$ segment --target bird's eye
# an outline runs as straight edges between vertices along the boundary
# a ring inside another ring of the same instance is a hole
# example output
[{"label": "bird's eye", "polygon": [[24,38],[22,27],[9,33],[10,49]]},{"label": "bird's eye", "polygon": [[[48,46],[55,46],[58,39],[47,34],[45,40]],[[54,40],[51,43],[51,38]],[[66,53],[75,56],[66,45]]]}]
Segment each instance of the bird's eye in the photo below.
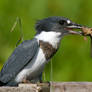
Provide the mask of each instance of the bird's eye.
[{"label": "bird's eye", "polygon": [[66,21],[65,20],[61,20],[60,19],[59,24],[62,25],[66,24]]}]

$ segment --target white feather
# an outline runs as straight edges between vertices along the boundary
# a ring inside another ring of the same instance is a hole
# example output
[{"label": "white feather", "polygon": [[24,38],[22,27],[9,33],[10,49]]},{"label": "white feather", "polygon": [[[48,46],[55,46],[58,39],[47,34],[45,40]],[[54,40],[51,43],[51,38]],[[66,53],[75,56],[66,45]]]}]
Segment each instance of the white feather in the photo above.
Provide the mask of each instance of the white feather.
[{"label": "white feather", "polygon": [[[26,79],[30,74],[30,80],[32,76],[33,79],[33,77],[37,77],[43,70],[44,69],[44,65],[47,63],[46,60],[45,56],[41,48],[39,48],[39,49],[35,56],[29,64],[16,76],[15,81],[18,82],[22,82],[23,79]],[[36,37],[39,43],[39,40],[44,40],[42,41],[49,42],[51,44],[53,44],[51,45],[55,48],[57,48],[59,43],[60,43],[61,37],[60,38],[61,34],[60,32],[46,32],[44,31],[42,32],[35,37],[35,39]]]},{"label": "white feather", "polygon": [[23,79],[26,79],[30,74],[30,78],[33,77],[31,78],[36,77],[43,71],[45,63],[46,63],[46,60],[43,52],[41,48],[39,48],[38,53],[37,53],[32,61],[19,73],[15,79],[16,82],[22,82]]},{"label": "white feather", "polygon": [[72,22],[69,20],[67,20],[67,23],[70,24]]},{"label": "white feather", "polygon": [[60,44],[61,37],[61,33],[60,32],[56,32],[52,31],[48,32],[43,31],[34,38],[37,38],[39,40],[41,40],[45,42],[49,42],[53,47],[57,49],[59,42]]}]

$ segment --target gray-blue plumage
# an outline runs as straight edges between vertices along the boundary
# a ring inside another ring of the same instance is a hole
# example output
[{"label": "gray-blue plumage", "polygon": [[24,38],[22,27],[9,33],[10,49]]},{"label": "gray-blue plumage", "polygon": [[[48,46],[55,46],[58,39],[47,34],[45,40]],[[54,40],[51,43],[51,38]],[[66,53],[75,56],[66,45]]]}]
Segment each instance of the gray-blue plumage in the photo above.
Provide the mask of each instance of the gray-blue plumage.
[{"label": "gray-blue plumage", "polygon": [[9,58],[7,62],[4,65],[0,73],[0,86],[15,86],[21,82],[24,82],[24,80],[35,81],[40,81],[41,79],[41,75],[44,69],[44,67],[48,60],[50,60],[54,54],[55,54],[59,47],[61,39],[62,39],[64,35],[71,34],[80,34],[79,32],[75,32],[70,29],[78,29],[82,27],[78,24],[73,23],[73,22],[66,18],[62,17],[50,17],[45,19],[39,21],[36,25],[35,28],[37,32],[33,40],[29,40],[25,41],[22,43],[17,47]]},{"label": "gray-blue plumage", "polygon": [[22,43],[17,47],[9,58],[7,62],[5,63],[3,68],[2,69],[0,73],[0,80],[1,82],[6,84],[7,83],[13,79],[15,78],[15,77],[19,72],[20,71],[30,62],[35,55],[35,54],[38,50],[38,46],[39,48],[38,44],[37,39],[32,39],[34,40],[27,40]]}]

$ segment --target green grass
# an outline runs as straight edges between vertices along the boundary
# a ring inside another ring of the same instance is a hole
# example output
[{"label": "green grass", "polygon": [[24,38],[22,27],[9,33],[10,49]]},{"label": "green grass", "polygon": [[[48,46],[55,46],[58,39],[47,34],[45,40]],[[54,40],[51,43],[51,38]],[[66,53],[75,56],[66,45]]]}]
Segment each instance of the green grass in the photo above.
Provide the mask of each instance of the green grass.
[{"label": "green grass", "polygon": [[[71,1],[63,0],[0,0],[0,70],[2,66],[2,65],[8,58],[14,49],[17,41],[18,41],[20,34],[19,30],[19,26],[17,25],[14,31],[14,32],[11,33],[10,30],[12,27],[15,21],[17,16],[21,18],[22,22],[24,37],[25,40],[30,39],[32,39],[36,32],[34,26],[37,20],[50,16],[64,16],[69,18],[73,21],[84,25],[91,26],[92,26],[92,0],[69,0]],[[90,58],[90,40],[88,37],[88,41],[84,41],[83,38],[84,37],[76,36],[69,35],[71,36],[66,36],[62,41],[61,46],[59,50],[52,60],[53,62],[53,81],[92,81],[92,58]],[[50,80],[50,64],[47,64],[46,67],[46,79],[49,80]]]}]

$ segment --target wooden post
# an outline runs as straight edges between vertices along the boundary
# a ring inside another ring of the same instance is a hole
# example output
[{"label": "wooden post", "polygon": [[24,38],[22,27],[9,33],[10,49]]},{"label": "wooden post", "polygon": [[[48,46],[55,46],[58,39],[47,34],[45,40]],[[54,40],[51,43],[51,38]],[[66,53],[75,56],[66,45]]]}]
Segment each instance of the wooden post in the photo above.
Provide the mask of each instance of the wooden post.
[{"label": "wooden post", "polygon": [[33,84],[19,84],[19,86],[17,87],[0,87],[0,92],[92,92],[92,82],[51,82],[49,86],[49,83],[45,83]]},{"label": "wooden post", "polygon": [[63,82],[57,83],[59,82],[53,82],[52,85],[52,92],[92,92],[92,82]]}]

